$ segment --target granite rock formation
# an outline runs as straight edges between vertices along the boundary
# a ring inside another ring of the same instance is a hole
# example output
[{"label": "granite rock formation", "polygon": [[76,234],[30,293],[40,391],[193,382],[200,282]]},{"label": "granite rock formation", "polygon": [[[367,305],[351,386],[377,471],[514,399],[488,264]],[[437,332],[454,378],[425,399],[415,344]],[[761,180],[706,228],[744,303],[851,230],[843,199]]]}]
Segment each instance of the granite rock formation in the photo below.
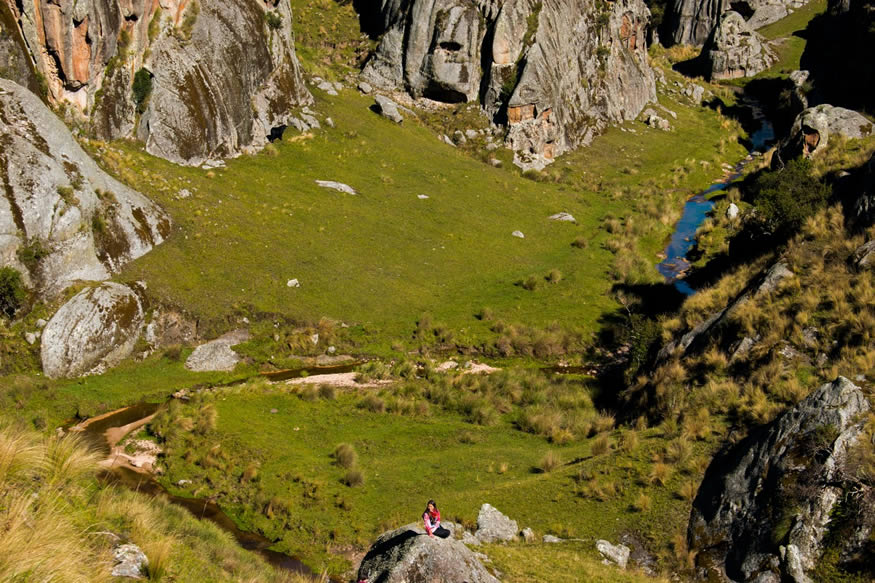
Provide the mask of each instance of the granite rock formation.
[{"label": "granite rock formation", "polygon": [[32,93],[14,82],[0,79],[0,179],[5,196],[0,196],[0,265],[10,265],[22,273],[28,285],[44,297],[53,297],[76,280],[104,280],[129,261],[143,255],[168,236],[171,226],[168,216],[150,200],[106,174],[87,155],[73,138],[67,127]]},{"label": "granite rock formation", "polygon": [[113,282],[106,282],[98,286],[82,290],[61,307],[49,321],[42,333],[41,344],[41,357],[44,374],[50,378],[71,377],[99,373],[114,366],[130,355],[138,338],[144,322],[144,316],[140,300],[130,288]]},{"label": "granite rock formation", "polygon": [[721,80],[752,76],[768,68],[777,61],[777,56],[764,38],[753,30],[738,12],[730,11],[722,14],[718,24],[709,38],[703,50],[708,66],[709,75],[712,80]]},{"label": "granite rock formation", "polygon": [[847,454],[862,433],[863,416],[871,407],[861,389],[842,376],[823,385],[772,423],[716,456],[710,465],[694,502],[688,532],[689,547],[697,553],[697,563],[701,575],[714,581],[792,581],[800,583],[809,579],[804,572],[813,569],[820,556],[822,542],[832,519],[831,512],[842,496],[840,473]]},{"label": "granite rock formation", "polygon": [[508,125],[507,144],[516,151],[518,164],[525,168],[540,168],[565,151],[587,144],[610,124],[636,118],[647,103],[655,100],[655,80],[646,58],[646,34],[651,15],[642,0],[623,0],[597,5],[581,0],[509,0],[503,3],[481,0],[417,0],[407,3],[383,1],[381,14],[385,30],[375,55],[366,65],[361,75],[370,84],[384,90],[402,89],[414,96],[449,102],[468,102],[481,98],[485,112],[496,122]]},{"label": "granite rock formation", "polygon": [[89,120],[96,135],[106,139],[135,136],[144,141],[148,152],[182,164],[199,164],[208,159],[227,157],[264,145],[273,127],[288,125],[291,106],[309,103],[311,98],[304,86],[294,51],[289,4],[278,0],[226,0],[98,0],[17,2],[0,0],[18,24],[17,29],[47,87],[48,99],[53,104],[67,103],[70,112]]}]

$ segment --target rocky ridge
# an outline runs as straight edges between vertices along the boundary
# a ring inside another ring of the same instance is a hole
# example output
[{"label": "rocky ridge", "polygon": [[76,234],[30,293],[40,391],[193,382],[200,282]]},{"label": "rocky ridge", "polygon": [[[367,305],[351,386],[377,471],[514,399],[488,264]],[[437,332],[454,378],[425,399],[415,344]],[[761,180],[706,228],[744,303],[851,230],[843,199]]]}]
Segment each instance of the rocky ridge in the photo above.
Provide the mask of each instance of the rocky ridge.
[{"label": "rocky ridge", "polygon": [[289,125],[290,107],[309,103],[312,99],[304,85],[294,48],[289,4],[278,0],[210,2],[174,0],[125,0],[84,0],[58,3],[47,0],[23,3],[1,0],[18,25],[15,32],[20,35],[40,75],[46,80],[48,101],[56,105],[65,104],[74,115],[86,119],[100,138],[136,137],[144,141],[148,152],[181,164],[200,164],[206,160],[232,156],[265,145],[273,127]]},{"label": "rocky ridge", "polygon": [[722,80],[753,76],[767,69],[777,61],[777,56],[763,37],[754,31],[739,13],[732,11],[722,13],[717,25],[705,45],[702,52],[708,63],[709,75],[712,80]]},{"label": "rocky ridge", "polygon": [[702,46],[718,25],[723,14],[731,10],[740,14],[752,31],[777,21],[806,4],[808,0],[744,0],[740,2],[731,2],[727,0],[674,0],[669,13],[670,44]]}]

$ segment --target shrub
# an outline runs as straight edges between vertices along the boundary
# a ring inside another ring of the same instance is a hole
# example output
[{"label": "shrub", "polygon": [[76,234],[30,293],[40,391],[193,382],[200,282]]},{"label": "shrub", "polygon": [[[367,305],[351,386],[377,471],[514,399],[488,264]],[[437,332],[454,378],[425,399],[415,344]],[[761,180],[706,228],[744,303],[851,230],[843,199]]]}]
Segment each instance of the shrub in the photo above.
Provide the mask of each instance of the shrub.
[{"label": "shrub", "polygon": [[136,105],[138,113],[142,114],[145,110],[146,103],[152,91],[153,85],[153,76],[151,72],[144,68],[140,68],[135,74],[132,87],[133,100]]},{"label": "shrub", "polygon": [[28,240],[27,244],[20,248],[17,253],[19,259],[30,271],[37,267],[41,260],[50,254],[50,250],[45,245],[43,241],[36,238]]},{"label": "shrub", "polygon": [[272,30],[277,30],[281,28],[283,23],[281,16],[275,11],[269,11],[265,13],[265,20],[268,26]]},{"label": "shrub", "polygon": [[26,296],[25,289],[19,272],[13,268],[9,267],[2,267],[0,270],[0,313],[8,318],[12,318],[16,312],[21,306]]},{"label": "shrub", "polygon": [[797,231],[807,218],[825,205],[831,194],[830,188],[820,180],[811,176],[812,166],[810,160],[803,158],[791,160],[783,169],[760,174],[753,182],[750,188],[751,200],[762,218],[765,228],[774,233],[787,234]]},{"label": "shrub", "polygon": [[332,455],[338,464],[342,467],[349,469],[353,468],[357,463],[357,454],[353,446],[347,443],[342,443],[337,445]]},{"label": "shrub", "polygon": [[541,459],[537,467],[542,473],[548,473],[559,467],[562,463],[560,456],[552,451],[548,451]]}]

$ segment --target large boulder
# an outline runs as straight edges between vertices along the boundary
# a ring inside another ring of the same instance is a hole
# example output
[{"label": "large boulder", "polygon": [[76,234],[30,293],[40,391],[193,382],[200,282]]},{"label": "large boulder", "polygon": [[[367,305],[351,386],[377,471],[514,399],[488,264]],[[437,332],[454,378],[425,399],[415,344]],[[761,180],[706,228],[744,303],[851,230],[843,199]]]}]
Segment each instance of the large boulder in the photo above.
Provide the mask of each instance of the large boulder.
[{"label": "large boulder", "polygon": [[739,13],[732,11],[721,14],[719,22],[703,49],[708,65],[711,80],[721,80],[752,76],[767,69],[777,61],[777,56],[763,37],[751,29]]},{"label": "large boulder", "polygon": [[358,571],[358,580],[366,580],[370,583],[431,583],[437,581],[444,583],[498,583],[498,579],[489,573],[474,554],[461,541],[451,538],[444,539],[428,537],[423,530],[414,523],[395,530],[383,533],[371,547],[363,559]]},{"label": "large boulder", "polygon": [[780,158],[785,162],[799,156],[810,157],[825,149],[831,137],[841,136],[845,138],[863,138],[871,135],[875,126],[865,117],[855,111],[826,104],[821,105],[803,110],[796,118],[790,131],[789,137],[783,141],[780,147]]},{"label": "large boulder", "polygon": [[18,25],[10,7],[0,0],[0,77],[12,80],[27,87],[33,91],[39,91],[39,85],[31,65],[28,51],[19,35],[13,34]]},{"label": "large boulder", "polygon": [[23,273],[29,284],[43,296],[52,297],[77,280],[104,280],[129,261],[143,255],[166,238],[171,228],[169,217],[150,200],[106,174],[88,156],[73,138],[67,127],[34,94],[14,82],[0,79],[0,180],[6,196],[0,196],[0,265],[10,265]]},{"label": "large boulder", "polygon": [[414,96],[449,102],[467,102],[481,99],[485,111],[495,122],[509,125],[507,144],[517,152],[520,167],[541,167],[561,153],[588,143],[610,124],[636,118],[647,103],[656,99],[654,75],[647,62],[645,35],[651,16],[642,0],[624,0],[596,5],[584,0],[509,0],[503,3],[492,0],[414,0],[407,2],[383,0],[381,13],[384,32],[376,52],[361,73],[367,82],[385,90],[402,89]]},{"label": "large boulder", "polygon": [[98,286],[82,290],[61,307],[49,321],[42,333],[41,357],[44,374],[50,378],[72,377],[100,373],[114,366],[130,355],[139,336],[144,320],[143,310],[138,296],[127,286],[111,282],[106,282]]},{"label": "large boulder", "polygon": [[871,407],[861,389],[845,378],[840,377],[823,385],[772,423],[716,456],[707,471],[693,505],[688,532],[689,547],[697,554],[697,564],[703,574],[715,581],[793,581],[800,583],[807,579],[805,572],[814,568],[820,556],[822,543],[831,521],[831,512],[843,495],[839,475],[848,450],[856,443],[862,431],[863,416]]},{"label": "large boulder", "polygon": [[[79,0],[75,2],[51,0],[20,2],[5,1],[17,25],[11,30],[22,39],[46,84],[49,100],[55,104],[67,103],[69,111],[89,120],[96,135],[106,139],[137,136],[145,142],[148,152],[182,164],[199,164],[209,158],[233,156],[242,151],[264,145],[272,128],[289,124],[291,106],[309,103],[312,98],[305,88],[293,45],[289,2],[240,0],[214,1]],[[135,72],[140,75],[134,92]]]}]

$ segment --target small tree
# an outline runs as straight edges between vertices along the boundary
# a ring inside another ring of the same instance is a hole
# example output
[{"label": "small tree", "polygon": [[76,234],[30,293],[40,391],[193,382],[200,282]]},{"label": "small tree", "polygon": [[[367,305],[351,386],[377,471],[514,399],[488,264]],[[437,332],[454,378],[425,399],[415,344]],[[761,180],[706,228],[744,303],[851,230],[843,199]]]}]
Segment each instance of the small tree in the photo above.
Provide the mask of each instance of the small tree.
[{"label": "small tree", "polygon": [[24,286],[19,272],[13,268],[9,267],[0,268],[0,312],[8,318],[12,318],[24,301],[26,294]]}]

